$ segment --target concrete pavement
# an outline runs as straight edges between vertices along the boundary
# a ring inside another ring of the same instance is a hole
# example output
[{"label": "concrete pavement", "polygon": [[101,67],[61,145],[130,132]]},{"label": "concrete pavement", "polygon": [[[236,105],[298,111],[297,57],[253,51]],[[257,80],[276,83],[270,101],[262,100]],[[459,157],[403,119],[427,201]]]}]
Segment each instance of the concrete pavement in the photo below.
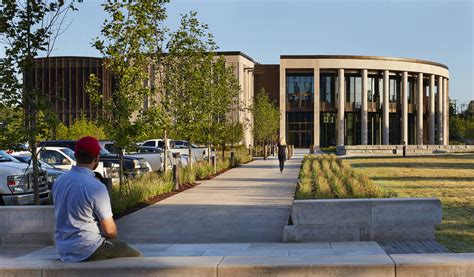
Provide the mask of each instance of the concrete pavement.
[{"label": "concrete pavement", "polygon": [[280,175],[277,158],[271,157],[267,160],[259,159],[221,174],[212,180],[200,181],[200,185],[157,203],[118,220],[119,239],[135,244],[178,243],[227,243],[250,242],[281,242],[284,227],[288,222],[292,202],[302,157],[307,151],[295,151],[293,158],[286,162],[284,173]]}]

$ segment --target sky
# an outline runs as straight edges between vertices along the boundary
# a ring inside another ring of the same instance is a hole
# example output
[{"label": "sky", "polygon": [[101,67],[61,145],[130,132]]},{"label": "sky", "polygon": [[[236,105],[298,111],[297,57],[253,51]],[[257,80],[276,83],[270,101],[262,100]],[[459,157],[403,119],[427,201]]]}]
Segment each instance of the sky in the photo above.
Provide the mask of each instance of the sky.
[{"label": "sky", "polygon": [[[313,55],[323,55],[327,54],[384,56],[423,59],[448,65],[450,72],[450,97],[464,103],[474,99],[473,13],[474,9],[473,0],[364,0],[360,1],[352,0],[273,0],[173,0],[166,5],[168,18],[164,24],[173,31],[179,25],[180,14],[196,10],[200,21],[209,25],[209,31],[213,34],[220,51],[241,51],[262,64],[278,64],[280,55],[304,54]],[[77,4],[78,11],[70,14],[71,25],[56,43],[52,56],[101,56],[98,52],[91,47],[91,40],[99,35],[101,24],[107,16],[101,9],[101,0],[85,0]]]}]

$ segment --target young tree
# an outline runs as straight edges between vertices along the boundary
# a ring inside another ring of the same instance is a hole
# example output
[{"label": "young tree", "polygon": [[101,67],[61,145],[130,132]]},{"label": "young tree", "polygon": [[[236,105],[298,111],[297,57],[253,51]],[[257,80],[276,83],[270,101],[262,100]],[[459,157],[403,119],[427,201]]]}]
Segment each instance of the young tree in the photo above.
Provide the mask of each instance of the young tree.
[{"label": "young tree", "polygon": [[[151,87],[146,83],[150,76],[149,65],[153,57],[150,57],[150,50],[158,45],[157,27],[166,17],[164,1],[109,1],[102,5],[111,18],[105,20],[101,30],[102,37],[95,39],[93,45],[105,58],[105,65],[112,74],[114,81],[112,97],[106,100],[105,107],[107,114],[104,122],[107,133],[119,149],[124,149],[130,146],[139,135],[144,125],[140,119],[144,111],[144,103],[151,93]],[[96,77],[92,76],[89,91],[92,95],[97,90],[98,84]],[[119,150],[120,168],[120,183],[123,184],[123,153]],[[131,118],[138,113],[138,121]]]},{"label": "young tree", "polygon": [[56,115],[52,110],[48,99],[31,77],[34,66],[34,59],[40,54],[50,55],[57,37],[64,31],[63,26],[68,12],[75,9],[73,3],[64,0],[52,1],[32,1],[4,0],[0,8],[0,41],[5,50],[5,58],[0,60],[0,100],[4,106],[13,109],[12,117],[6,120],[12,124],[16,122],[15,128],[8,128],[2,133],[3,138],[0,147],[5,147],[5,143],[22,142],[28,142],[32,156],[34,199],[34,204],[39,204],[38,168],[36,143],[38,137],[47,138],[51,137],[51,131],[58,122]]},{"label": "young tree", "polygon": [[[211,70],[212,60],[214,56],[212,52],[217,48],[211,34],[207,32],[208,28],[206,24],[201,24],[196,17],[196,12],[189,12],[191,13],[182,15],[180,26],[176,31],[170,34],[170,38],[166,46],[167,54],[163,60],[164,79],[163,80],[165,109],[170,121],[171,133],[178,138],[185,139],[189,141],[202,141],[202,137],[199,136],[199,132],[202,128],[203,124],[203,107],[205,99],[203,97],[204,91],[208,91],[209,83],[209,73]],[[192,158],[189,165],[192,166]],[[189,150],[191,158],[191,148]]]},{"label": "young tree", "polygon": [[259,93],[255,96],[254,103],[250,109],[252,113],[254,119],[253,132],[255,140],[262,143],[265,149],[267,143],[274,139],[279,127],[280,114],[279,110],[270,100],[267,94],[263,88],[262,88]]},{"label": "young tree", "polygon": [[68,139],[74,140],[78,140],[83,137],[86,136],[92,136],[100,140],[101,139],[105,139],[106,135],[103,129],[94,122],[90,120],[86,117],[85,116],[81,116],[81,117],[75,120],[68,130]]}]

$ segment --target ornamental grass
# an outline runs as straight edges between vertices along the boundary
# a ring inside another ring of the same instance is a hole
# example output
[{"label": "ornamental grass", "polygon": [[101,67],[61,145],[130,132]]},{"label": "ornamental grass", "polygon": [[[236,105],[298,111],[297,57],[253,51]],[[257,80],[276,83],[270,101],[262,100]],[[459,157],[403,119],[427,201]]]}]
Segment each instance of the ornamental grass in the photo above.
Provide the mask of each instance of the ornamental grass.
[{"label": "ornamental grass", "polygon": [[357,173],[348,165],[334,155],[308,155],[304,157],[299,176],[299,182],[295,197],[297,199],[327,199],[336,198],[340,199],[345,198],[376,198],[387,197],[393,194],[384,191],[377,186],[366,176]]}]

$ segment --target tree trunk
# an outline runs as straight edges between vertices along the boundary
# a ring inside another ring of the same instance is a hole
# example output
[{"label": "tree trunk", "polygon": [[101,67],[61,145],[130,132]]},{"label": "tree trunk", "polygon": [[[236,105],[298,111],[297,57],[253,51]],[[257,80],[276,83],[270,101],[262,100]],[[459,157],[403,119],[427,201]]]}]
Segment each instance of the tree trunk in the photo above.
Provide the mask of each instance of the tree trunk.
[{"label": "tree trunk", "polygon": [[119,146],[119,154],[118,152],[119,158],[119,164],[120,168],[119,173],[119,184],[120,192],[123,188],[124,180],[124,171],[123,154],[122,150]]},{"label": "tree trunk", "polygon": [[225,143],[223,143],[222,146],[222,160],[226,159],[225,158]]},{"label": "tree trunk", "polygon": [[163,152],[164,157],[163,155],[163,171],[166,175],[167,169],[168,160],[167,151],[167,132],[165,129],[164,133],[164,137]]},{"label": "tree trunk", "polygon": [[[40,204],[39,199],[39,188],[38,167],[38,163],[37,148],[34,140],[30,140],[30,143],[32,151],[32,156],[33,176],[33,180],[34,198],[34,202],[35,206]],[[29,178],[27,176],[26,181],[30,182]]]}]

